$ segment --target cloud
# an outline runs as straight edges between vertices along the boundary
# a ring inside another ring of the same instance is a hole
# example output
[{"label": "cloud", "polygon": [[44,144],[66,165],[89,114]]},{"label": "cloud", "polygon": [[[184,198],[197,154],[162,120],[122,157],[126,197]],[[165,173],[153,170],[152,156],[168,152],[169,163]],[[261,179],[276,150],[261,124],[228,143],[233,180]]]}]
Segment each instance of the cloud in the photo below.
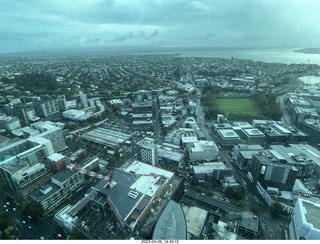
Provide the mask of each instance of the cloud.
[{"label": "cloud", "polygon": [[43,48],[111,46],[116,45],[141,45],[154,46],[158,45],[173,46],[241,46],[245,47],[258,46],[315,46],[320,36],[319,14],[317,10],[320,9],[320,1],[314,0],[240,0],[129,0],[52,0],[48,1],[36,0],[21,1],[17,0],[2,0],[0,18],[0,52],[7,52],[38,49]]}]

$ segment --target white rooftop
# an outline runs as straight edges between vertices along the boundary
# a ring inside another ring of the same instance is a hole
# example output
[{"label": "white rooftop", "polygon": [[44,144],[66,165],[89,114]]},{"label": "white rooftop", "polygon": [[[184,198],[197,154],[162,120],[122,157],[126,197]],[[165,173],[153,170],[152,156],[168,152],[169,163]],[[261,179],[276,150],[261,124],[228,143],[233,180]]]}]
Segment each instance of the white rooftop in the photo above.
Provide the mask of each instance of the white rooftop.
[{"label": "white rooftop", "polygon": [[160,178],[159,176],[140,176],[138,180],[132,185],[131,185],[130,189],[140,192],[147,195],[151,197],[153,197],[155,193],[156,193],[160,186],[156,184],[157,182]]},{"label": "white rooftop", "polygon": [[55,153],[51,155],[47,158],[50,159],[52,161],[57,162],[65,158],[65,156],[59,153]]},{"label": "white rooftop", "polygon": [[63,113],[63,114],[67,114],[75,117],[79,117],[85,114],[85,112],[81,110],[71,109],[69,110],[68,110],[64,112]]},{"label": "white rooftop", "polygon": [[191,136],[193,137],[181,137],[182,143],[193,143],[198,142],[198,140],[196,136]]},{"label": "white rooftop", "polygon": [[156,175],[154,176],[160,175],[165,177],[169,179],[174,175],[174,173],[157,167],[144,163],[138,161],[134,161],[134,162],[124,169],[124,171],[129,173],[131,172],[135,172],[136,175],[151,175],[149,176],[147,177],[153,177],[152,175]]}]

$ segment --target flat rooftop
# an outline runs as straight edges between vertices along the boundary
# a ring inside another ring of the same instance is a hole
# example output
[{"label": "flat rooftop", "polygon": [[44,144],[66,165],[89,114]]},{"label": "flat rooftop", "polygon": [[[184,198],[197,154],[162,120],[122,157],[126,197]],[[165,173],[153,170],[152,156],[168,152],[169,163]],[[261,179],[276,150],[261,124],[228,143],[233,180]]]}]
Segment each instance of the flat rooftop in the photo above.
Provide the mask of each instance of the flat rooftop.
[{"label": "flat rooftop", "polygon": [[306,201],[302,201],[302,205],[305,207],[306,211],[305,217],[308,223],[312,224],[314,228],[319,229],[320,229],[320,204],[310,203],[312,202]]},{"label": "flat rooftop", "polygon": [[215,171],[223,170],[227,170],[230,168],[227,168],[223,162],[214,162],[216,163],[212,163],[200,165],[191,166],[195,174],[212,174],[214,170]]},{"label": "flat rooftop", "polygon": [[234,130],[230,129],[226,129],[224,130],[220,130],[219,133],[225,138],[229,138],[240,139],[240,138],[236,132]]},{"label": "flat rooftop", "polygon": [[241,220],[240,225],[247,229],[249,229],[255,232],[258,232],[258,219],[254,218],[254,214],[246,211],[245,210],[242,214],[242,216]]},{"label": "flat rooftop", "polygon": [[317,149],[309,145],[301,144],[289,144],[291,147],[295,148],[301,152],[302,153],[303,153],[315,163],[315,164],[320,165],[320,151]]},{"label": "flat rooftop", "polygon": [[64,168],[66,169],[63,169],[50,177],[54,179],[55,179],[60,182],[63,182],[78,172],[74,171],[72,171],[68,169]]},{"label": "flat rooftop", "polygon": [[175,151],[168,150],[161,148],[159,148],[158,151],[158,157],[166,158],[171,160],[178,161],[182,161],[184,158],[184,154],[177,152],[173,152]]},{"label": "flat rooftop", "polygon": [[133,163],[128,166],[123,170],[126,172],[135,172],[135,174],[140,175],[138,174],[147,175],[161,175],[169,179],[174,175],[174,173],[170,171],[159,168],[148,164],[137,161],[133,161]]},{"label": "flat rooftop", "polygon": [[34,198],[36,200],[41,202],[45,200],[52,195],[61,189],[60,187],[51,182],[49,182],[45,184],[44,187],[49,188],[47,187],[51,187],[51,190],[45,194],[41,192],[40,188],[37,189],[30,194],[32,198]]},{"label": "flat rooftop", "polygon": [[112,189],[107,189],[108,181],[106,180],[100,180],[92,189],[97,189],[102,195],[108,196],[119,213],[124,220],[128,218],[130,214],[135,208],[137,206],[138,202],[142,200],[143,194],[139,192],[135,191],[137,196],[135,198],[128,196],[129,192],[132,191],[130,187],[134,184],[136,176],[130,174],[126,172],[114,169],[114,180],[116,183]]},{"label": "flat rooftop", "polygon": [[98,128],[81,136],[81,138],[100,144],[114,147],[119,145],[123,143],[131,138],[131,135],[125,134],[120,132],[107,129],[103,128]]},{"label": "flat rooftop", "polygon": [[247,135],[251,136],[255,136],[264,137],[265,135],[258,129],[245,129],[243,130]]},{"label": "flat rooftop", "polygon": [[197,237],[200,237],[201,233],[207,217],[208,212],[204,210],[197,207],[192,206],[192,207],[183,206],[183,209],[186,217],[187,227],[187,231],[193,235]]},{"label": "flat rooftop", "polygon": [[65,156],[59,153],[55,153],[51,155],[47,158],[52,161],[57,162],[65,158]]}]

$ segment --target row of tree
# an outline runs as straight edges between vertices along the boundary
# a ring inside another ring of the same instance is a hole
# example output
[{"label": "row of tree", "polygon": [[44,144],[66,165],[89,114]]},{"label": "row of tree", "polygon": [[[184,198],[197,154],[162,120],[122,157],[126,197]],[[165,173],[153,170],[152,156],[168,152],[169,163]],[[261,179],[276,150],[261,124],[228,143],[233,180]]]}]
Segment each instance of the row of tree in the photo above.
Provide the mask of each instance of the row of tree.
[{"label": "row of tree", "polygon": [[207,86],[202,91],[201,102],[204,107],[206,118],[207,119],[211,120],[216,118],[218,114],[223,114],[223,113],[219,108],[215,98],[220,92],[220,89],[218,88],[214,88]]},{"label": "row of tree", "polygon": [[276,95],[270,92],[266,93],[255,93],[253,96],[253,100],[256,102],[260,109],[262,113],[262,115],[269,119],[276,120],[280,120],[282,116],[282,112],[279,104],[278,104]]},{"label": "row of tree", "polygon": [[5,77],[1,78],[1,82],[8,84],[16,83],[18,89],[26,91],[27,90],[35,91],[39,90],[48,91],[57,91],[59,87],[59,84],[54,77],[47,73],[32,73],[30,74],[24,74],[17,76],[13,79],[9,79]]}]

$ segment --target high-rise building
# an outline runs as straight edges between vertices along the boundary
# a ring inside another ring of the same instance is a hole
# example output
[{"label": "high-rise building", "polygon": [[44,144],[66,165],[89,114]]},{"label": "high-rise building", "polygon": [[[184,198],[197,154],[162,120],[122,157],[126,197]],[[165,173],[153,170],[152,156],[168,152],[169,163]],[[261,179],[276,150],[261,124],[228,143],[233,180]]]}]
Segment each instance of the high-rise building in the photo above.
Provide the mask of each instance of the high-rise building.
[{"label": "high-rise building", "polygon": [[0,129],[6,129],[4,130],[12,131],[16,129],[21,128],[21,125],[19,119],[17,117],[7,116],[0,116]]},{"label": "high-rise building", "polygon": [[14,191],[20,193],[23,197],[27,197],[32,191],[36,189],[49,179],[50,175],[51,175],[50,168],[47,158],[48,154],[46,147],[43,145],[39,144],[26,140],[22,140],[4,147],[0,149],[0,175],[4,182]]},{"label": "high-rise building", "polygon": [[66,110],[67,108],[67,103],[65,95],[58,95],[57,100],[56,100],[58,104],[59,108],[59,111],[62,112]]},{"label": "high-rise building", "polygon": [[88,104],[87,95],[85,94],[81,91],[80,92],[80,98],[83,108],[87,108],[88,106]]},{"label": "high-rise building", "polygon": [[143,139],[137,143],[138,147],[138,160],[142,161],[142,162],[150,164],[156,166],[158,165],[158,148],[157,144],[152,143],[154,142],[153,139],[149,138],[145,138]]},{"label": "high-rise building", "polygon": [[33,102],[33,104],[36,114],[41,117],[46,117],[54,115],[58,113],[59,113],[59,108],[58,103],[56,100],[50,99],[46,99],[48,100],[38,100]]},{"label": "high-rise building", "polygon": [[7,106],[6,109],[7,115],[17,116],[23,126],[29,125],[30,123],[38,121],[41,118],[37,117],[32,104],[28,104],[18,103],[20,104],[15,104],[12,106]]}]

